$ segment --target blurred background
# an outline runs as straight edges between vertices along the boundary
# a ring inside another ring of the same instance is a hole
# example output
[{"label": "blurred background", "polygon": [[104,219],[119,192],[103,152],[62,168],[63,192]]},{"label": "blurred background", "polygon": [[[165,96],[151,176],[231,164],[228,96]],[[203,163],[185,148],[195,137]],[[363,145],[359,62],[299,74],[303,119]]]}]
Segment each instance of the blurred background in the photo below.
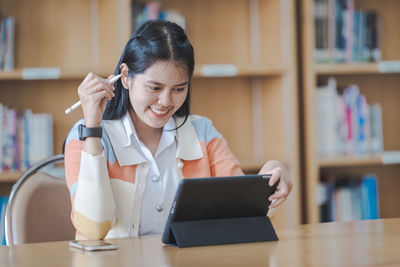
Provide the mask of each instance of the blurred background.
[{"label": "blurred background", "polygon": [[[118,0],[0,0],[1,29],[0,45],[0,209],[2,216],[12,186],[26,169],[39,160],[62,152],[62,145],[69,130],[82,116],[80,107],[67,116],[63,112],[78,99],[77,88],[89,71],[105,77],[113,73],[126,42],[137,27],[148,19],[162,19],[176,22],[185,29],[194,47],[196,63],[192,87],[191,112],[209,117],[225,138],[246,173],[256,173],[267,160],[280,159],[288,168],[294,183],[294,188],[286,203],[272,220],[275,228],[285,228],[307,223],[360,220],[396,217],[400,215],[398,187],[400,189],[400,125],[398,117],[400,109],[400,30],[400,1],[394,0],[172,0],[152,1]],[[4,233],[0,230],[0,243]]]}]

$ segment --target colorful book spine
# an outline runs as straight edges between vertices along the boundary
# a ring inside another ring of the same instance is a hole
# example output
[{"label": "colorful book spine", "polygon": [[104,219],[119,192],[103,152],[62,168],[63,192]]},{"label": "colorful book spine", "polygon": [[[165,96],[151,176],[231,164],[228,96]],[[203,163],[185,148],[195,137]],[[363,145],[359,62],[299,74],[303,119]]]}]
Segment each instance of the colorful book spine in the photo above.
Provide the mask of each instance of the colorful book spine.
[{"label": "colorful book spine", "polygon": [[323,178],[320,186],[325,194],[322,198],[324,200],[320,204],[321,215],[320,222],[345,221],[364,220],[379,219],[379,200],[378,181],[375,175],[368,174],[361,177],[335,177]]},{"label": "colorful book spine", "polygon": [[23,113],[18,112],[14,109],[8,108],[1,104],[0,105],[0,172],[17,171],[23,171],[36,162],[52,155],[53,153],[53,122],[50,114],[34,114],[29,110]]},{"label": "colorful book spine", "polygon": [[13,70],[14,66],[14,35],[15,21],[14,17],[6,17],[1,20],[0,25],[1,23],[0,30],[0,68],[4,70],[5,71],[9,71]]},{"label": "colorful book spine", "polygon": [[362,62],[381,61],[380,36],[380,19],[376,11],[355,9],[355,0],[314,0],[315,48],[315,59],[317,63],[334,62]]},{"label": "colorful book spine", "polygon": [[364,155],[383,152],[382,115],[381,107],[379,103],[369,104],[365,96],[356,85],[351,85],[346,87],[340,95],[337,89],[336,80],[333,78],[329,78],[327,84],[319,86],[316,91],[316,110],[317,132],[317,144],[318,154],[322,156]]},{"label": "colorful book spine", "polygon": [[145,3],[132,1],[131,8],[131,14],[132,28],[134,32],[137,28],[145,22],[149,20],[154,20],[159,19],[173,22],[179,25],[185,30],[186,25],[186,21],[185,17],[175,10],[166,10],[162,9],[159,1],[149,1]]},{"label": "colorful book spine", "polygon": [[5,234],[5,214],[8,197],[6,196],[0,196],[0,244],[2,245],[6,245]]}]

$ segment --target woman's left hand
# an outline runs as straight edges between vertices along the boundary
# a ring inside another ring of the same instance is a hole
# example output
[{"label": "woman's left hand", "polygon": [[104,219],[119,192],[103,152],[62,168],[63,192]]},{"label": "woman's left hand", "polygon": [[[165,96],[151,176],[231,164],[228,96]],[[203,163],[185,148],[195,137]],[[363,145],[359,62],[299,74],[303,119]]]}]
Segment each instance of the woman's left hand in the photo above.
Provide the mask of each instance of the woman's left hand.
[{"label": "woman's left hand", "polygon": [[269,199],[272,202],[269,208],[275,208],[282,204],[287,198],[292,189],[293,185],[289,173],[287,169],[283,163],[277,160],[271,160],[266,163],[262,168],[258,174],[270,174],[273,176],[270,178],[269,185],[271,186],[275,184],[279,179],[279,183],[275,192],[275,193],[270,196]]}]

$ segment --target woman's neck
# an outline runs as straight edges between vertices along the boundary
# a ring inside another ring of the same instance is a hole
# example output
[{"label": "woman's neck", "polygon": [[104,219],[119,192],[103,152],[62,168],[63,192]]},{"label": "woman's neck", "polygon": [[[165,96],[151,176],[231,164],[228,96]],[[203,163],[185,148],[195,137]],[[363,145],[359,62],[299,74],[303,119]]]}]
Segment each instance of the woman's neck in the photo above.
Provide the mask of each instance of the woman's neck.
[{"label": "woman's neck", "polygon": [[140,141],[151,151],[152,155],[155,155],[159,142],[161,138],[163,128],[155,128],[151,127],[142,121],[136,114],[133,110],[129,110],[129,114],[133,123],[134,124],[137,135]]}]

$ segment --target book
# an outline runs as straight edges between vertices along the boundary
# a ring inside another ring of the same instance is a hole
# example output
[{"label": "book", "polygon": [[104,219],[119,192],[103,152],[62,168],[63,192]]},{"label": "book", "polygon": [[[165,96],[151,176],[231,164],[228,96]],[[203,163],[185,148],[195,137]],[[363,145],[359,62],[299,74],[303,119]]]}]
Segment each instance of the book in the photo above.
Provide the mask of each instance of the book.
[{"label": "book", "polygon": [[381,107],[379,103],[375,103],[371,105],[370,105],[368,109],[369,116],[370,122],[370,152],[373,153],[378,153],[383,151],[383,136],[382,115],[382,111]]},{"label": "book", "polygon": [[0,53],[0,68],[1,68],[5,71],[10,71],[14,69],[14,29],[15,21],[14,17],[6,17],[1,20],[0,34],[1,38]]},{"label": "book", "polygon": [[365,175],[362,181],[361,189],[362,193],[362,209],[363,219],[367,220],[374,219],[378,219],[379,217],[379,207],[378,188],[377,177],[374,175]]},{"label": "book", "polygon": [[328,43],[328,24],[329,26],[328,19],[328,0],[314,0],[314,13],[315,35],[315,55],[316,61],[321,63],[329,61],[330,57]]},{"label": "book", "polygon": [[379,103],[369,104],[367,98],[361,93],[360,88],[356,85],[350,85],[338,90],[335,78],[330,77],[326,85],[319,85],[316,91],[316,100],[317,142],[317,152],[321,156],[366,155],[376,153],[381,153],[383,148],[382,110]]},{"label": "book", "polygon": [[378,183],[377,176],[373,174],[358,175],[352,176],[336,176],[330,175],[328,178],[325,173],[321,178],[319,189],[320,194],[325,194],[325,196],[321,195],[320,198],[324,201],[319,202],[321,213],[320,222],[344,221],[365,220],[375,219],[379,218],[379,204]]},{"label": "book", "polygon": [[131,12],[132,30],[134,31],[141,25],[145,22],[149,20],[155,20],[157,19],[174,22],[180,26],[184,29],[186,28],[186,20],[184,16],[177,10],[171,9],[166,10],[162,9],[159,1],[149,1],[145,3],[140,3],[132,1],[131,8]]},{"label": "book", "polygon": [[330,78],[326,86],[319,86],[316,91],[316,109],[317,131],[317,139],[318,155],[334,155],[338,153],[337,148],[336,135],[337,121],[338,123],[337,114],[337,107],[338,103],[337,98],[338,96],[336,86],[336,79]]},{"label": "book", "polygon": [[0,102],[0,175],[3,171],[2,165],[3,159],[3,143],[5,131],[5,126],[3,120],[4,122],[4,107]]},{"label": "book", "polygon": [[1,245],[6,245],[5,234],[5,214],[8,197],[6,196],[0,196],[0,241]]},{"label": "book", "polygon": [[315,61],[318,63],[327,63],[334,62],[338,63],[355,62],[376,62],[381,60],[380,37],[380,18],[377,12],[373,10],[367,10],[355,9],[355,0],[314,0],[314,15],[315,37]]},{"label": "book", "polygon": [[35,114],[28,110],[23,113],[0,104],[0,172],[15,171],[24,171],[31,165],[36,162],[53,155],[53,124],[51,114]]}]

